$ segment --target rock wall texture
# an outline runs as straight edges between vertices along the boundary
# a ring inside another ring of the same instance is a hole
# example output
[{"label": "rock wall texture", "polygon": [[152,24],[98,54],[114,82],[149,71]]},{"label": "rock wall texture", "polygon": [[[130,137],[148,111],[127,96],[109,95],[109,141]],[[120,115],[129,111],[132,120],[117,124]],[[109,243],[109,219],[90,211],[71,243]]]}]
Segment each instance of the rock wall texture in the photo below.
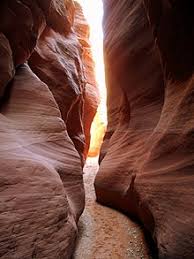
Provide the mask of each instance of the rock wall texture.
[{"label": "rock wall texture", "polygon": [[[90,54],[85,58],[85,42],[88,35],[88,28],[80,25],[86,23],[83,16],[78,20],[80,9],[70,0],[38,0],[34,1],[28,0],[3,0],[0,4],[0,14],[1,18],[0,31],[0,154],[0,259],[25,259],[32,258],[45,259],[70,258],[74,248],[75,239],[77,234],[77,222],[84,208],[84,191],[82,175],[82,166],[88,150],[89,133],[86,137],[84,132],[88,132],[98,104],[98,93],[93,75],[90,70],[91,86],[87,85],[87,75],[88,67],[92,70]],[[92,111],[89,115],[87,109]],[[85,121],[87,115],[87,126]]]},{"label": "rock wall texture", "polygon": [[116,208],[140,220],[152,236],[157,246],[159,258],[164,259],[193,258],[194,252],[194,115],[194,109],[193,52],[194,35],[193,10],[190,2],[177,1],[127,0],[118,1],[114,0],[104,0],[104,37],[105,61],[108,96],[108,127],[101,150],[100,159],[100,168],[95,181],[95,188],[98,202]]},{"label": "rock wall texture", "polygon": [[86,139],[86,147],[84,153],[85,157],[88,152],[90,144],[90,129],[92,121],[96,113],[96,107],[99,105],[100,101],[100,97],[99,92],[97,87],[96,89],[97,83],[95,77],[95,70],[94,63],[90,46],[90,42],[88,41],[89,35],[89,27],[84,18],[82,10],[80,6],[76,1],[75,4],[76,12],[75,19],[74,28],[77,35],[79,41],[82,46],[82,56],[83,66],[85,74],[85,98],[83,122],[84,126],[84,132]]}]

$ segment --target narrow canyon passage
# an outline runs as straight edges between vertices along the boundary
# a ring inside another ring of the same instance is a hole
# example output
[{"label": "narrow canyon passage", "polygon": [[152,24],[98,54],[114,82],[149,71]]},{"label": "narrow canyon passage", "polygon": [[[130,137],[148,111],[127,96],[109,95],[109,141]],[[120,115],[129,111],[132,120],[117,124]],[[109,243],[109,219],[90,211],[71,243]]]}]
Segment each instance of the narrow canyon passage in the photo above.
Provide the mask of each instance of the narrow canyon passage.
[{"label": "narrow canyon passage", "polygon": [[[80,0],[78,1],[81,5],[85,16],[90,27],[90,39],[93,59],[95,64],[94,68],[95,72],[95,76],[98,86],[101,101],[100,102],[96,116],[92,124],[91,131],[91,137],[89,155],[84,170],[84,181],[86,200],[86,204],[85,209],[79,221],[78,228],[78,236],[75,253],[74,254],[74,259],[126,259],[124,258],[137,259],[150,258],[147,246],[144,239],[144,235],[140,226],[135,223],[126,216],[115,210],[101,205],[96,202],[96,197],[94,187],[94,183],[95,177],[99,168],[97,155],[100,151],[100,147],[103,141],[103,136],[106,130],[107,122],[106,113],[107,115],[106,98],[105,76],[103,54],[103,37],[102,24],[103,10],[102,1],[96,0],[97,1]],[[95,7],[96,12],[93,11]]]},{"label": "narrow canyon passage", "polygon": [[86,195],[86,206],[78,224],[79,232],[75,253],[73,259],[123,259],[127,258],[134,259],[146,259],[151,258],[145,242],[143,232],[140,226],[132,221],[126,216],[117,211],[99,204],[95,202],[94,179],[98,169],[98,157],[94,158],[88,158],[84,170],[84,180]]},{"label": "narrow canyon passage", "polygon": [[[194,13],[191,1],[145,0],[1,0],[0,5],[0,200],[0,259],[154,259],[194,259],[194,47]],[[143,231],[147,231],[151,241],[147,241],[147,234]],[[98,167],[98,154],[100,162]]]}]

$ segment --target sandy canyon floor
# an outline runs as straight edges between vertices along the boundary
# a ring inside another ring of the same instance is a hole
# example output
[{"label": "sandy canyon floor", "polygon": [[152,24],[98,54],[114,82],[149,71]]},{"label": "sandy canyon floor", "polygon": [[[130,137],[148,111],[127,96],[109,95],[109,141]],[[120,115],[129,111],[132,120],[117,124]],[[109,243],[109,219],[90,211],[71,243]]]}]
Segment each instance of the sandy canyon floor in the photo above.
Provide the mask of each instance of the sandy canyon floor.
[{"label": "sandy canyon floor", "polygon": [[98,169],[98,158],[88,158],[84,170],[84,179],[86,194],[86,206],[84,212],[81,217],[79,223],[79,236],[77,242],[76,250],[73,259],[150,259],[151,257],[148,250],[141,227],[126,216],[110,208],[102,206],[94,201],[96,200],[93,183]]}]

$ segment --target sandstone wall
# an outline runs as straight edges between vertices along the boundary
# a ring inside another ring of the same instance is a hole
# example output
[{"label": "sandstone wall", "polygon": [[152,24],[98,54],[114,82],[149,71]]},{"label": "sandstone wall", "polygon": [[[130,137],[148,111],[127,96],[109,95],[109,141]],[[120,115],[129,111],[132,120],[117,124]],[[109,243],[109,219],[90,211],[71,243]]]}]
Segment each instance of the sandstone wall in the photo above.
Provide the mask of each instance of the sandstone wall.
[{"label": "sandstone wall", "polygon": [[[76,18],[79,12],[72,0],[38,0],[34,1],[28,0],[17,1],[13,0],[3,0],[0,4],[0,99],[0,228],[1,232],[0,239],[0,259],[19,259],[36,258],[41,259],[70,258],[73,252],[77,230],[77,222],[84,208],[84,190],[82,176],[82,167],[88,150],[89,136],[84,133],[89,130],[98,102],[98,94],[94,78],[92,87],[88,88],[86,82],[89,61],[83,56],[84,45],[79,34],[79,28],[84,31],[80,24],[86,23],[82,15],[79,24]],[[84,118],[86,108],[93,111],[88,115],[87,126]],[[84,41],[89,33],[85,32]]]},{"label": "sandstone wall", "polygon": [[105,15],[104,20],[104,36],[105,61],[108,97],[108,126],[100,156],[100,168],[95,181],[95,186],[98,202],[118,209],[140,220],[150,233],[157,246],[159,258],[175,259],[180,258],[193,258],[194,246],[194,155],[193,120],[194,102],[193,93],[194,89],[193,74],[193,15],[190,4],[179,1],[104,0]]},{"label": "sandstone wall", "polygon": [[82,58],[85,77],[85,85],[84,114],[83,119],[84,129],[84,133],[86,137],[86,148],[84,153],[86,157],[86,155],[89,149],[90,143],[90,130],[91,124],[96,113],[96,108],[99,104],[100,102],[100,98],[99,91],[97,87],[96,88],[97,84],[95,76],[95,67],[90,46],[89,37],[90,32],[89,27],[85,19],[80,5],[76,2],[75,3],[76,12],[75,19],[74,28],[77,35],[79,41],[82,46]]}]

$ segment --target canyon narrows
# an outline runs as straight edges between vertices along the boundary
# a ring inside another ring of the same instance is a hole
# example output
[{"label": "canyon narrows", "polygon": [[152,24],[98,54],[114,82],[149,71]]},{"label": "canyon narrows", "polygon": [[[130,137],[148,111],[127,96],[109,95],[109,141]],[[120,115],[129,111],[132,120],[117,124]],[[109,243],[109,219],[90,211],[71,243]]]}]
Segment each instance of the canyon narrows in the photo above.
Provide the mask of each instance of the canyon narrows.
[{"label": "canyon narrows", "polygon": [[[154,243],[158,259],[193,259],[194,255],[194,85],[193,77],[194,69],[194,25],[193,6],[190,1],[152,0],[103,0],[104,8],[103,28],[104,32],[104,52],[107,89],[107,102],[108,124],[99,156],[99,168],[95,157],[86,161],[90,143],[90,129],[100,101],[89,37],[89,28],[79,4],[72,0],[1,0],[0,5],[0,184],[0,259],[67,259],[73,256],[77,259],[102,259],[113,258],[146,259],[150,257],[143,235],[142,228],[148,232]],[[142,227],[132,222],[128,216],[140,221]]]},{"label": "canyon narrows", "polygon": [[140,225],[136,223],[126,216],[113,209],[103,206],[96,202],[96,199],[93,182],[99,167],[98,164],[98,157],[93,157],[87,159],[84,169],[84,185],[86,190],[86,204],[85,209],[81,217],[78,225],[79,233],[76,248],[73,259],[121,259],[151,259],[152,257],[149,250],[148,245],[144,237],[144,232]]}]

